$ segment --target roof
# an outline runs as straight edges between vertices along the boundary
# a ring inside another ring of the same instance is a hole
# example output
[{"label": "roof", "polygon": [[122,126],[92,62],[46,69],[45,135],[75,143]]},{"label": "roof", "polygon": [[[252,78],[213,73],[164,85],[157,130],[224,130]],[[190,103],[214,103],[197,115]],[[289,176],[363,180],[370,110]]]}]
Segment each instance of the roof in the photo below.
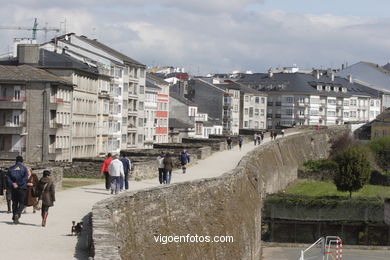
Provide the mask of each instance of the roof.
[{"label": "roof", "polygon": [[50,82],[73,86],[73,83],[65,80],[42,69],[37,68],[29,65],[11,66],[6,66],[0,65],[0,81],[5,81],[28,82]]},{"label": "roof", "polygon": [[184,121],[174,118],[169,118],[169,127],[172,128],[194,128],[194,125],[189,124],[184,122]]},{"label": "roof", "polygon": [[197,107],[198,105],[193,102],[189,100],[184,97],[180,96],[178,93],[171,91],[170,92],[170,98],[173,98],[180,102],[185,104],[189,106],[193,106]]},{"label": "roof", "polygon": [[161,91],[161,88],[151,82],[147,80],[146,81],[146,88],[150,90],[159,91]]},{"label": "roof", "polygon": [[212,84],[220,88],[225,89],[227,88],[228,89],[238,90],[243,93],[250,93],[256,95],[264,95],[264,93],[262,93],[259,91],[244,85],[238,83],[232,82],[231,83],[219,84]]},{"label": "roof", "polygon": [[358,63],[351,65],[340,71],[335,74],[342,77],[346,77],[351,74],[353,80],[364,85],[384,91],[390,91],[390,71],[376,64],[371,63],[367,62],[358,62]]},{"label": "roof", "polygon": [[92,73],[98,74],[99,72],[97,68],[89,65],[85,63],[79,61],[65,54],[60,54],[46,50],[42,49],[40,51],[40,56],[38,66],[46,68],[69,68],[81,70],[86,71]]},{"label": "roof", "polygon": [[121,59],[125,62],[135,65],[139,66],[146,67],[145,65],[123,54],[115,50],[100,42],[95,39],[90,39],[84,36],[76,36],[76,35],[74,36],[96,47],[101,49],[106,52]]},{"label": "roof", "polygon": [[[363,85],[356,83],[350,83],[347,79],[340,77],[334,77],[333,82],[330,76],[322,75],[317,79],[313,74],[301,73],[273,73],[271,78],[268,73],[256,73],[254,74],[243,74],[237,82],[256,89],[270,93],[284,92],[293,93],[299,93],[317,95],[322,95],[340,97],[348,97],[352,95],[369,96],[377,97],[378,95],[370,90],[367,90]],[[347,93],[330,91],[320,91],[315,87],[318,85],[327,85],[333,87],[343,87],[347,88]]]},{"label": "roof", "polygon": [[165,81],[163,77],[165,76],[160,77],[160,75],[156,73],[147,73],[146,76],[146,80],[148,80],[155,84],[164,85],[169,85],[169,83]]},{"label": "roof", "polygon": [[385,64],[387,65],[382,66],[384,69],[390,72],[390,63]]}]

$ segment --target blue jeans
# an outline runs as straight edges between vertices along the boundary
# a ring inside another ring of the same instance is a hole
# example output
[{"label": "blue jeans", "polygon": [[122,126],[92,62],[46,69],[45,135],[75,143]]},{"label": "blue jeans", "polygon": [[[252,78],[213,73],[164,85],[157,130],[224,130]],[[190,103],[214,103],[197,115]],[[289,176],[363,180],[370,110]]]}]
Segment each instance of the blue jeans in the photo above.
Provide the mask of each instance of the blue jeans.
[{"label": "blue jeans", "polygon": [[163,177],[165,185],[166,184],[170,184],[171,180],[172,171],[170,170],[164,170],[164,177]]},{"label": "blue jeans", "polygon": [[164,183],[164,168],[158,168],[159,176],[159,183],[162,184]]},{"label": "blue jeans", "polygon": [[114,192],[116,193],[114,194],[118,194],[120,189],[120,177],[118,176],[111,176],[111,191]]}]

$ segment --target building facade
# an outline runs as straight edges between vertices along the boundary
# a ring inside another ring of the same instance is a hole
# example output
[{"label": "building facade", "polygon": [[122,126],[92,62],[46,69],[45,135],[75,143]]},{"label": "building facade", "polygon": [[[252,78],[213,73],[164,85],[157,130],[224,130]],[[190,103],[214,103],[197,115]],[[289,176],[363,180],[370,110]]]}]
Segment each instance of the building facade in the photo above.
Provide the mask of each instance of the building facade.
[{"label": "building facade", "polygon": [[[73,86],[72,82],[64,80],[43,70],[27,65],[21,65],[19,66],[0,66],[0,159],[14,160],[17,155],[22,155],[26,161],[32,162],[53,161],[71,161],[71,129],[72,107],[71,108]],[[27,60],[21,62],[30,63],[37,60]]]}]

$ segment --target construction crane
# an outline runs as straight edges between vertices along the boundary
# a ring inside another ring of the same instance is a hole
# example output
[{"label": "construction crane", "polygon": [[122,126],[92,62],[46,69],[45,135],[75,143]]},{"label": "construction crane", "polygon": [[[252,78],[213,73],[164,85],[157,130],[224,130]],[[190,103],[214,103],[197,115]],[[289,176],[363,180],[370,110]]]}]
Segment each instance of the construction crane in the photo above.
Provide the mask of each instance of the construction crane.
[{"label": "construction crane", "polygon": [[56,32],[60,32],[61,30],[60,28],[52,27],[47,27],[47,26],[40,28],[38,28],[38,23],[37,18],[35,18],[33,27],[14,26],[0,26],[0,29],[17,30],[23,30],[32,31],[32,39],[35,40],[36,40],[37,35],[37,31],[44,31],[45,33],[45,39],[46,41],[47,33],[47,32],[51,31]]}]

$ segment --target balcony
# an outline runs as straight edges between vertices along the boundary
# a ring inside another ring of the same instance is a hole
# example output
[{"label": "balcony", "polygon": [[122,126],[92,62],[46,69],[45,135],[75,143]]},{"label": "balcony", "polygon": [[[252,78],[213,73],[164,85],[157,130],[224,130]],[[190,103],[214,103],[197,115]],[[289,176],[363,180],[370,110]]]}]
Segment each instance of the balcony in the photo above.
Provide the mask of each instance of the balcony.
[{"label": "balcony", "polygon": [[272,118],[273,116],[273,114],[267,114],[267,118]]},{"label": "balcony", "polygon": [[267,101],[267,106],[273,106],[273,102],[271,101]]},{"label": "balcony", "polygon": [[0,109],[14,109],[25,110],[26,108],[26,98],[24,97],[15,98],[14,96],[0,96]]},{"label": "balcony", "polygon": [[0,127],[0,134],[6,134],[11,135],[16,134],[14,135],[19,135],[23,133],[23,128],[24,128],[26,124],[25,123],[21,123],[18,125],[14,125],[10,124],[2,125]]},{"label": "balcony", "polygon": [[223,109],[225,110],[229,110],[233,108],[233,105],[230,103],[226,103],[223,105]]},{"label": "balcony", "polygon": [[275,106],[281,106],[281,102],[280,101],[276,101],[278,102],[275,102]]},{"label": "balcony", "polygon": [[275,118],[281,118],[281,114],[277,114],[276,113]]},{"label": "balcony", "polygon": [[3,160],[15,160],[16,156],[20,155],[21,153],[17,151],[0,151],[0,159]]}]

